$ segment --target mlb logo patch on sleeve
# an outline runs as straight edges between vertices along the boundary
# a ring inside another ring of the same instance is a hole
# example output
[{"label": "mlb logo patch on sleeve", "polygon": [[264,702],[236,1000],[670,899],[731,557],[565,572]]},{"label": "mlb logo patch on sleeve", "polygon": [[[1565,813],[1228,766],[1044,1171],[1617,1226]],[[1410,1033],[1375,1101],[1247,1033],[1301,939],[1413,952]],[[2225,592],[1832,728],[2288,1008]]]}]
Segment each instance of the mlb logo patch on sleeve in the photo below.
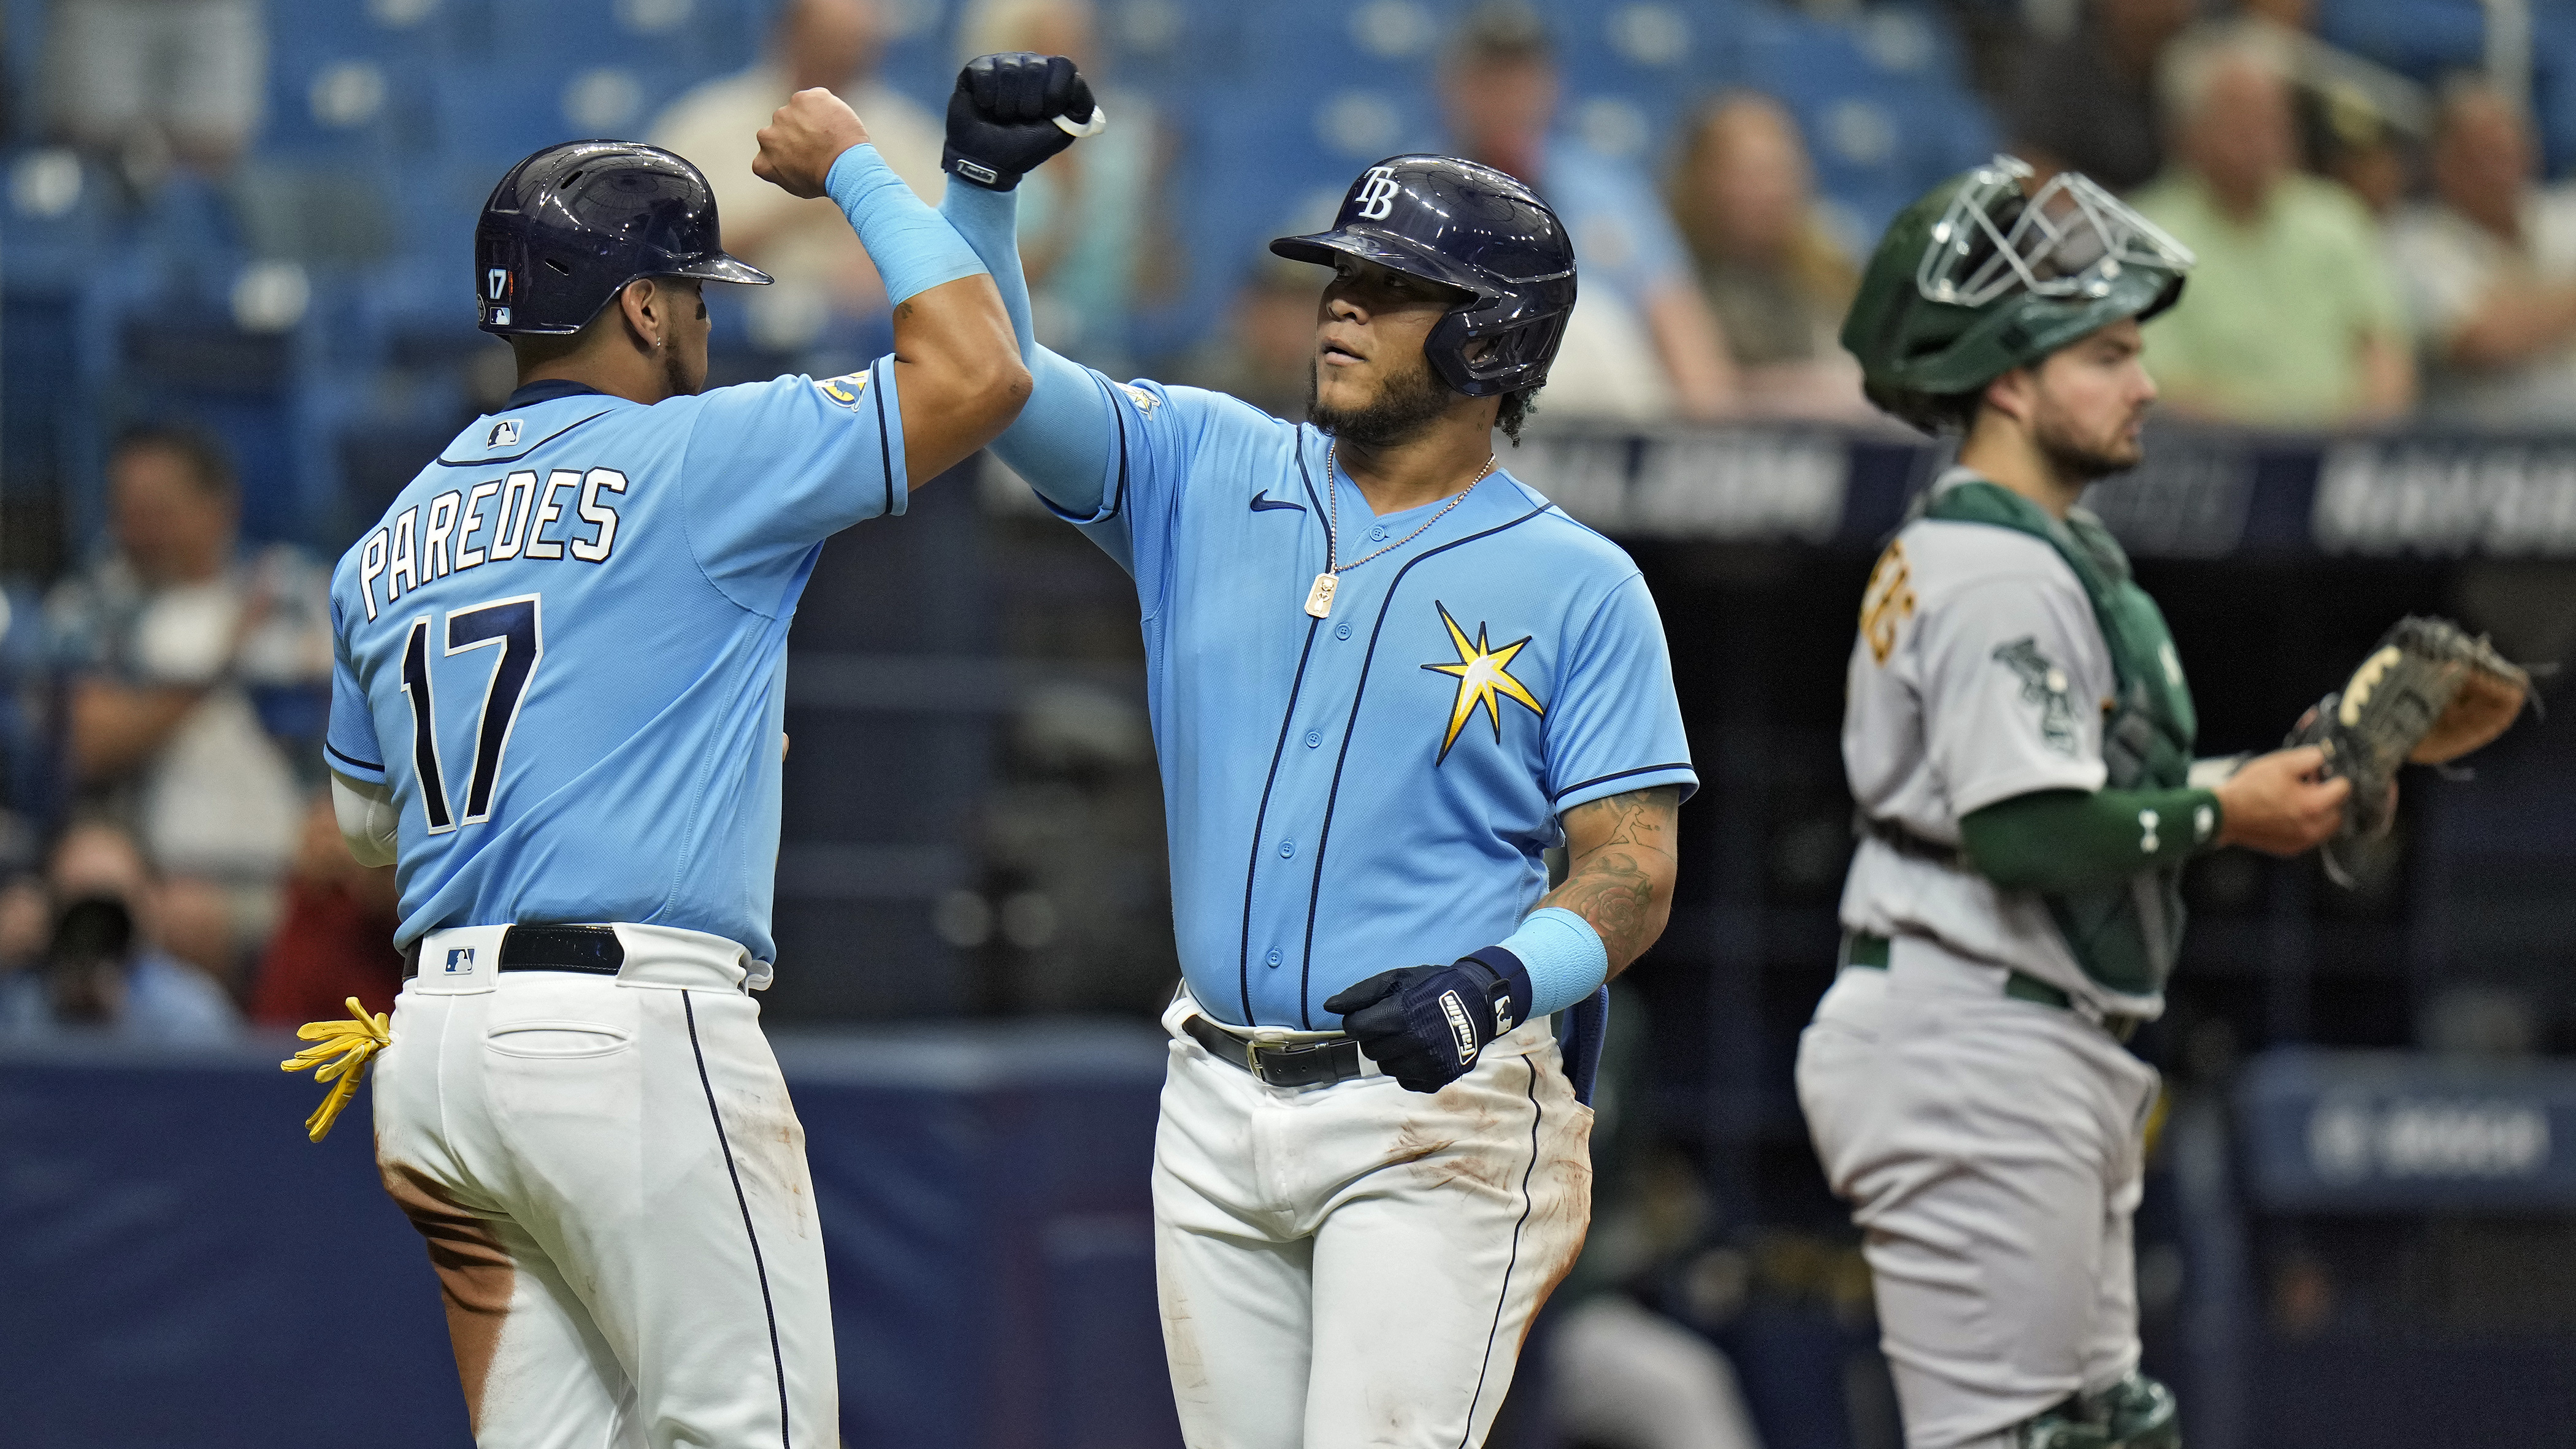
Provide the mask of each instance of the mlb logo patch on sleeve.
[{"label": "mlb logo patch on sleeve", "polygon": [[487,435],[486,450],[517,445],[521,432],[521,422],[516,419],[504,419],[493,423]]},{"label": "mlb logo patch on sleeve", "polygon": [[854,411],[858,408],[862,394],[869,381],[869,374],[865,370],[831,378],[814,380],[813,386],[827,398],[846,409]]}]

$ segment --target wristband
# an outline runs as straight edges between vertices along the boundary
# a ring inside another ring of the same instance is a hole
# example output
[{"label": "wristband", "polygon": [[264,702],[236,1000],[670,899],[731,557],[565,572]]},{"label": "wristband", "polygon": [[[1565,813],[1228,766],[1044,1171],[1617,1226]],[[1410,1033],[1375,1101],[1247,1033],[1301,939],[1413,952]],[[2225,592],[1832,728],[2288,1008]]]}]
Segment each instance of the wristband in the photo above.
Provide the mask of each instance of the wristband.
[{"label": "wristband", "polygon": [[1517,968],[1527,982],[1527,1019],[1552,1015],[1589,998],[1607,979],[1609,965],[1606,946],[1587,920],[1568,909],[1549,907],[1533,912],[1512,935],[1497,946],[1473,954],[1508,979],[1514,973],[1505,966]]},{"label": "wristband", "polygon": [[890,304],[897,305],[935,286],[988,271],[979,258],[949,224],[927,205],[888,167],[872,144],[862,143],[841,153],[826,176],[826,191],[845,214],[882,279]]}]

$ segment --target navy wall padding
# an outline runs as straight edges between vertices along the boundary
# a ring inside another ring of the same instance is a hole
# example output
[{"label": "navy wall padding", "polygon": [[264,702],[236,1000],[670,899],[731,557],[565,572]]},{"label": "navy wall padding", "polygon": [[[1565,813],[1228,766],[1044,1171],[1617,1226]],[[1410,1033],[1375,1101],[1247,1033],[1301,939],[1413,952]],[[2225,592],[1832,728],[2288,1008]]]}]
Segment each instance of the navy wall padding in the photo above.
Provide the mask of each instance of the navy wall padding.
[{"label": "navy wall padding", "polygon": [[[378,1449],[467,1449],[470,1443],[433,1277],[419,1239],[375,1183],[364,1093],[326,1144],[307,1144],[299,1123],[318,1098],[310,1079],[277,1071],[292,1043],[281,1038],[235,1052],[142,1058],[96,1044],[0,1051],[0,1442],[21,1449],[101,1445],[217,1449],[363,1443]],[[847,1444],[1152,1449],[1178,1444],[1153,1298],[1149,1171],[1164,1038],[1142,1025],[1054,1024],[778,1037],[776,1046],[805,1128],[830,1266]]]}]

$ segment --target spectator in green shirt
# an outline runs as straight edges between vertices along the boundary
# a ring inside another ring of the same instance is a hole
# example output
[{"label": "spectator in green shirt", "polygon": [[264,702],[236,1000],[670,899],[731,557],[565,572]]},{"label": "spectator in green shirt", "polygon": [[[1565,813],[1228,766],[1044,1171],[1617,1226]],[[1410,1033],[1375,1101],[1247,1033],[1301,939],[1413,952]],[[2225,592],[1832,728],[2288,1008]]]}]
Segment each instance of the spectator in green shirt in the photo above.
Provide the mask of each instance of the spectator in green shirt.
[{"label": "spectator in green shirt", "polygon": [[2295,171],[2297,139],[2287,83],[2263,51],[2214,48],[2179,57],[2168,72],[2168,113],[2176,119],[2175,168],[2133,198],[2138,209],[2197,253],[2200,263],[2178,305],[2148,327],[2149,357],[2169,410],[2186,416],[2257,426],[2313,428],[2363,424],[2402,416],[2413,404],[2416,383],[2402,307],[2367,210],[2344,186]]}]

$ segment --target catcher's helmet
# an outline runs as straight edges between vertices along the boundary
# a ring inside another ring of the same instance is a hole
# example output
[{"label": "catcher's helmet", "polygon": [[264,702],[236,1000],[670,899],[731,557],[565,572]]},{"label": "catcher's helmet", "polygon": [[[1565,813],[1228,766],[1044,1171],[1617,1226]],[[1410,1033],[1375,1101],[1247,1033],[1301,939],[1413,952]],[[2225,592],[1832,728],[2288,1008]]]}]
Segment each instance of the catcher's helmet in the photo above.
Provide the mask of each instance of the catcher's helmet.
[{"label": "catcher's helmet", "polygon": [[2009,370],[2034,362],[2117,320],[2150,318],[2175,303],[2195,259],[2187,248],[2082,175],[2064,171],[2026,197],[2028,165],[2000,155],[1991,163],[1941,182],[1894,219],[1871,258],[1841,332],[1842,345],[1862,363],[1867,394],[1878,406],[1930,432],[1952,420],[1942,400],[1976,392]]},{"label": "catcher's helmet", "polygon": [[763,285],[772,278],[721,251],[714,194],[698,168],[669,150],[617,140],[583,140],[552,145],[520,161],[497,183],[478,220],[475,245],[480,328],[491,333],[560,335],[578,332],[624,285],[639,278],[671,275]]},{"label": "catcher's helmet", "polygon": [[[1541,386],[1558,348],[1577,292],[1573,247],[1558,217],[1521,182],[1494,168],[1457,158],[1416,154],[1392,157],[1367,169],[1348,191],[1331,231],[1275,239],[1269,250],[1288,259],[1330,265],[1341,254],[1467,291],[1473,295],[1436,323],[1424,344],[1431,367],[1451,389],[1471,397],[1491,396]],[[1469,358],[1466,344],[1481,337],[1493,340],[1480,356]]]}]

